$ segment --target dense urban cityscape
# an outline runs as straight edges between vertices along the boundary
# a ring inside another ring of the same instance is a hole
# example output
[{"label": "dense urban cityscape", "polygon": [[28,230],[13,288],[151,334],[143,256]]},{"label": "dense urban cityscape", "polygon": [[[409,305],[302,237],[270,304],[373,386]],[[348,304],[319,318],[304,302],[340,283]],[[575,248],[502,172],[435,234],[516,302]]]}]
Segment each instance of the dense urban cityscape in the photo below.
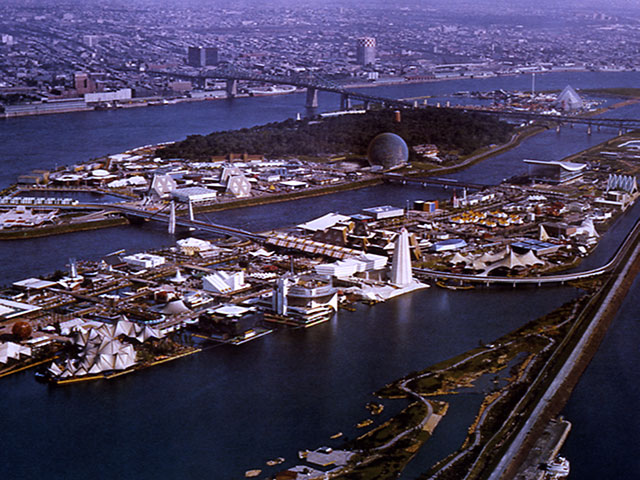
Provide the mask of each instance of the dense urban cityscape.
[{"label": "dense urban cityscape", "polygon": [[253,4],[232,8],[163,6],[159,9],[144,3],[136,9],[94,5],[44,3],[0,6],[0,95],[5,104],[24,100],[72,98],[97,92],[131,89],[133,97],[182,96],[196,90],[220,88],[215,82],[193,85],[169,73],[197,74],[198,69],[225,66],[276,75],[315,75],[341,83],[423,80],[463,76],[475,77],[560,70],[591,70],[614,71],[634,70],[639,66],[640,24],[632,12],[558,6],[554,8],[529,7],[521,17],[513,8],[491,14],[471,5],[457,9],[421,7],[368,7],[362,6],[290,7]]}]

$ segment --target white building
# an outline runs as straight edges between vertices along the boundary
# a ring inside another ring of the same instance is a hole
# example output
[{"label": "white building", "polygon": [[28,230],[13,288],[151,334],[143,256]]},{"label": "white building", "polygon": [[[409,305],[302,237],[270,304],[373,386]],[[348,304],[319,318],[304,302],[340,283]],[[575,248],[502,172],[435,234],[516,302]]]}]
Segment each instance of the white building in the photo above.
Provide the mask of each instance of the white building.
[{"label": "white building", "polygon": [[376,220],[380,220],[390,218],[399,217],[404,215],[404,209],[395,207],[388,205],[380,206],[368,208],[363,209],[362,212],[366,215],[370,216]]},{"label": "white building", "polygon": [[138,253],[132,255],[126,256],[122,259],[129,265],[134,267],[145,268],[152,268],[161,265],[165,263],[165,258],[161,256],[151,254],[143,253]]},{"label": "white building", "polygon": [[187,203],[190,202],[195,202],[193,203],[215,200],[216,196],[217,195],[215,191],[202,187],[197,186],[191,187],[180,188],[173,190],[172,194],[175,199],[181,202]]},{"label": "white building", "polygon": [[84,94],[84,99],[87,104],[92,103],[108,102],[119,101],[131,100],[132,96],[132,91],[129,87],[128,88],[117,90],[119,91],[108,92],[88,93]]},{"label": "white building", "polygon": [[221,271],[217,271],[209,275],[203,277],[203,290],[219,294],[231,294],[237,291],[241,290],[249,285],[244,282],[244,271],[233,272]]}]

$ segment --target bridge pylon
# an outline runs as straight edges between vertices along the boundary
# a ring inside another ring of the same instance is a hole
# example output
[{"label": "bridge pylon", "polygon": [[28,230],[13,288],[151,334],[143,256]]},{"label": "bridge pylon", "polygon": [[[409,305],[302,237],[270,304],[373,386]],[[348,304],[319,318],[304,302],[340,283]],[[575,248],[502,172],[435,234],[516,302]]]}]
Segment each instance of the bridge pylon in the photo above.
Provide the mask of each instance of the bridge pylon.
[{"label": "bridge pylon", "polygon": [[317,88],[312,87],[308,87],[307,89],[306,100],[306,107],[309,108],[317,108],[318,106],[318,92]]},{"label": "bridge pylon", "polygon": [[348,94],[341,94],[341,110],[347,110],[351,108],[351,100]]},{"label": "bridge pylon", "polygon": [[227,79],[226,84],[226,89],[227,97],[229,98],[233,98],[237,96],[237,86],[238,82],[237,79]]}]

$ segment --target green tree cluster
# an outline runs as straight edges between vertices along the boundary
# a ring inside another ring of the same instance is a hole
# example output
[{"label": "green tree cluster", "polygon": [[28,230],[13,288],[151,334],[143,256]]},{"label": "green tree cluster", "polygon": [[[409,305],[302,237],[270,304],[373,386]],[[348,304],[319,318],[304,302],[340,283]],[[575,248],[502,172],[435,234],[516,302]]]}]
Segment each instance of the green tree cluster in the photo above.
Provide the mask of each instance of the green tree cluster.
[{"label": "green tree cluster", "polygon": [[263,154],[269,157],[302,155],[313,156],[348,154],[365,155],[369,144],[376,135],[385,132],[396,133],[406,141],[409,147],[422,144],[434,144],[444,151],[456,151],[463,155],[469,154],[483,146],[506,142],[513,131],[513,126],[490,117],[444,109],[429,108],[401,111],[401,122],[396,122],[393,110],[372,111],[359,115],[347,115],[322,119],[289,120],[233,131],[215,132],[205,136],[193,135],[180,142],[162,148],[157,154],[164,158],[176,158],[199,159],[233,153]]}]

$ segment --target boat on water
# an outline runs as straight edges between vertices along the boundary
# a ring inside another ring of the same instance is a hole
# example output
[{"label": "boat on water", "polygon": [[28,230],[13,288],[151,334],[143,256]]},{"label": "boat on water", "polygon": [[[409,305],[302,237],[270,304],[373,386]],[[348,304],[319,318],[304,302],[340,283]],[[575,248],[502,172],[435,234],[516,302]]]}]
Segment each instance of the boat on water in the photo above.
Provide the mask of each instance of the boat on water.
[{"label": "boat on water", "polygon": [[456,284],[452,282],[446,282],[439,280],[437,282],[436,280],[436,285],[441,288],[443,288],[451,290],[468,290],[476,288],[472,285],[458,284]]},{"label": "boat on water", "polygon": [[558,480],[566,478],[570,472],[570,464],[567,458],[559,456],[556,460],[547,464],[545,468],[546,474],[546,479],[551,480]]},{"label": "boat on water", "polygon": [[369,419],[367,419],[360,422],[355,426],[358,428],[363,428],[368,426],[372,424],[373,422],[373,420]]},{"label": "boat on water", "polygon": [[278,95],[292,93],[296,91],[296,86],[288,86],[272,85],[272,86],[252,88],[248,90],[250,96],[257,96]]}]

